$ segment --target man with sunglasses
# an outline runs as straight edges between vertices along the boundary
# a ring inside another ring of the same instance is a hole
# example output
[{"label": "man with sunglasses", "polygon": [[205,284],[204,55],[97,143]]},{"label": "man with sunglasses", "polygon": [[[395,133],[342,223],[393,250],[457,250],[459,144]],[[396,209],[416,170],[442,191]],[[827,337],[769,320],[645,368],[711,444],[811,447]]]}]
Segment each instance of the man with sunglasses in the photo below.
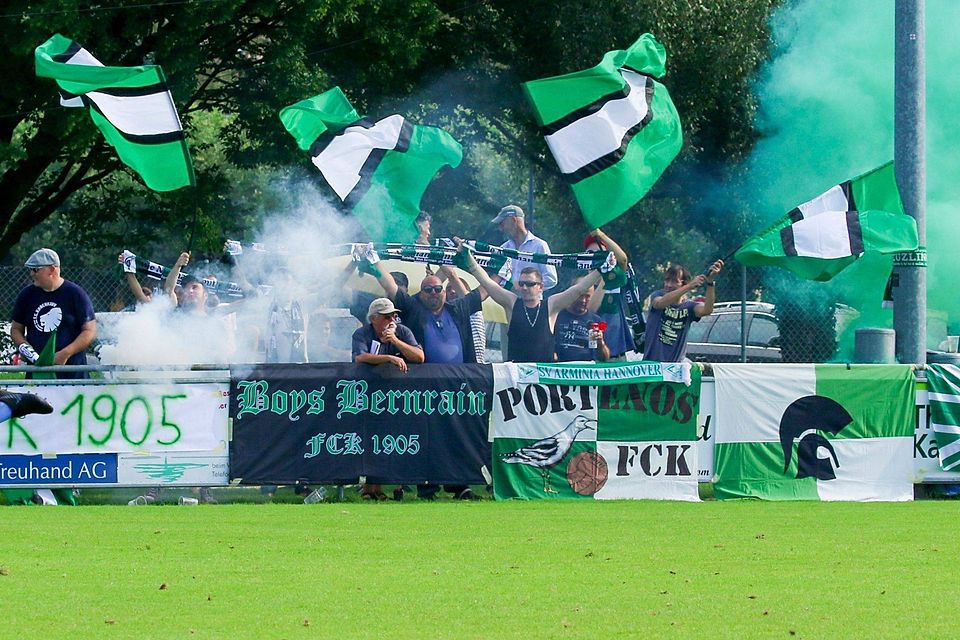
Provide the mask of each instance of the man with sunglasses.
[{"label": "man with sunglasses", "polygon": [[[78,285],[63,278],[60,273],[60,258],[53,249],[43,248],[34,252],[25,263],[30,272],[31,284],[21,290],[14,304],[10,333],[12,340],[17,347],[27,343],[38,353],[43,351],[50,339],[56,338],[54,365],[83,365],[87,363],[86,350],[96,336],[97,326],[92,303],[87,293]],[[88,378],[88,373],[58,373],[57,378]]]},{"label": "man with sunglasses", "polygon": [[[437,275],[428,275],[422,280],[419,292],[414,296],[398,287],[391,273],[384,273],[378,278],[388,297],[394,302],[419,343],[423,346],[426,363],[476,363],[477,359],[470,316],[481,310],[481,303],[488,295],[483,289],[478,288],[455,300],[448,300],[443,282]],[[445,265],[440,268],[449,282],[460,281],[453,267]]]},{"label": "man with sunglasses", "polygon": [[591,271],[566,290],[552,295],[543,303],[544,282],[540,270],[534,267],[523,268],[515,282],[516,292],[506,290],[491,278],[477,263],[472,254],[460,238],[454,238],[459,250],[466,253],[470,273],[474,275],[493,300],[503,307],[508,319],[507,333],[509,340],[509,360],[515,362],[553,362],[555,349],[554,330],[558,314],[596,284],[601,276],[599,269]]},{"label": "man with sunglasses", "polygon": [[[687,337],[691,324],[712,313],[715,300],[715,279],[724,266],[722,260],[718,260],[711,265],[706,274],[700,274],[693,278],[687,268],[678,264],[671,265],[665,272],[663,289],[653,292],[650,297],[651,304],[645,333],[644,360],[664,362],[681,362],[685,356]],[[701,285],[705,285],[706,291],[703,302],[686,299],[687,294]]]}]

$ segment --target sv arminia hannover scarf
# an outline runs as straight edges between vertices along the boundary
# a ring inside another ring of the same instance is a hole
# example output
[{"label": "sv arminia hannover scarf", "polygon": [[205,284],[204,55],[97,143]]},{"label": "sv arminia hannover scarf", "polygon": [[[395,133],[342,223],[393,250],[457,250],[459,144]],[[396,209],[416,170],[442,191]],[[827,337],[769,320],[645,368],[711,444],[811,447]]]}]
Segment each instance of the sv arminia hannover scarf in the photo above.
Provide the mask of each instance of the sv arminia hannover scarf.
[{"label": "sv arminia hannover scarf", "polygon": [[683,146],[680,119],[665,86],[655,80],[665,76],[666,49],[650,34],[644,34],[628,49],[608,52],[599,64],[587,70],[525,83],[523,88],[533,108],[538,124],[563,176],[571,186],[589,228],[597,228],[617,218],[636,203],[649,191]]},{"label": "sv arminia hannover scarf", "polygon": [[[590,499],[648,498],[698,501],[696,438],[696,424],[700,393],[700,369],[689,364],[630,363],[619,365],[494,365],[494,399],[491,417],[493,480],[495,498],[552,499],[557,498]],[[689,384],[673,381],[687,377]]]},{"label": "sv arminia hannover scarf", "polygon": [[747,266],[773,265],[788,269],[803,278],[821,281],[828,281],[867,251],[885,254],[915,250],[918,245],[916,222],[904,212],[895,179],[893,162],[891,162],[836,186],[813,199],[798,206],[769,229],[747,240],[735,254],[737,260]]},{"label": "sv arminia hannover scarf", "polygon": [[773,500],[907,501],[913,498],[914,373],[910,365],[714,365],[716,400],[715,494],[718,499],[751,497]]},{"label": "sv arminia hannover scarf", "polygon": [[929,388],[928,398],[931,424],[936,440],[941,468],[946,471],[955,470],[960,463],[960,367],[953,365],[932,364],[927,367],[926,376]]},{"label": "sv arminia hannover scarf", "polygon": [[115,147],[121,160],[138,174],[149,188],[159,192],[169,191],[195,184],[193,167],[182,126],[161,67],[154,65],[127,67],[106,67],[77,43],[58,34],[35,49],[36,76],[55,79],[61,92],[61,105],[69,107],[89,107],[90,116],[109,144]]},{"label": "sv arminia hannover scarf", "polygon": [[302,150],[309,152],[313,163],[329,185],[374,241],[412,242],[418,235],[414,220],[420,214],[420,201],[429,183],[443,166],[458,167],[462,159],[462,146],[451,136],[439,128],[415,125],[400,115],[392,115],[375,122],[360,117],[338,86],[323,93],[282,109],[279,118]]}]

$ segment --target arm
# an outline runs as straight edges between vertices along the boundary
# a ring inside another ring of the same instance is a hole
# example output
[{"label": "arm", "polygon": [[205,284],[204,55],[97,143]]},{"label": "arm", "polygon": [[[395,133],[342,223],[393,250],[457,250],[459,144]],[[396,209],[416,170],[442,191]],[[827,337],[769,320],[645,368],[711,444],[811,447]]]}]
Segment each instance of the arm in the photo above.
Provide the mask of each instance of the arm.
[{"label": "arm", "polygon": [[164,284],[164,291],[171,299],[175,306],[177,302],[175,291],[181,269],[189,262],[190,256],[190,252],[182,252],[167,277]]},{"label": "arm", "polygon": [[26,343],[25,330],[25,325],[16,321],[11,321],[10,336],[15,346],[18,347],[22,344]]},{"label": "arm", "polygon": [[390,272],[386,271],[381,271],[381,272],[377,279],[379,283],[383,288],[387,296],[391,301],[395,301],[398,290],[398,286],[394,278]]},{"label": "arm", "polygon": [[92,342],[96,336],[97,330],[97,325],[96,320],[91,320],[84,323],[79,334],[75,340],[55,353],[54,359],[54,363],[58,365],[66,364],[67,360],[71,357],[84,351]]},{"label": "arm", "polygon": [[407,372],[407,365],[403,358],[391,355],[383,355],[366,353],[362,353],[357,355],[354,362],[373,365],[388,364],[392,364],[402,371]]},{"label": "arm", "polygon": [[628,256],[623,249],[600,229],[598,228],[591,232],[592,235],[611,251],[614,253],[618,265],[623,268],[626,268],[628,260]]},{"label": "arm", "polygon": [[688,283],[670,292],[664,294],[651,300],[651,307],[659,310],[663,310],[672,305],[678,304],[684,295],[701,285],[705,279],[704,274],[699,274]]},{"label": "arm", "polygon": [[706,289],[704,301],[697,304],[694,309],[695,314],[699,317],[703,317],[711,314],[714,306],[716,293],[715,292],[715,279],[723,267],[723,261],[718,259],[709,269],[705,281]]},{"label": "arm", "polygon": [[602,277],[598,270],[593,270],[592,272],[572,286],[562,292],[553,295],[548,298],[548,303],[551,323],[551,327],[560,311],[568,306],[589,289]]},{"label": "arm", "polygon": [[[134,296],[137,302],[142,304],[150,301],[143,293],[142,288],[134,273],[125,271],[124,275],[127,285]],[[122,251],[118,257],[118,261],[122,267],[124,264],[124,254]]]},{"label": "arm", "polygon": [[442,280],[440,281],[448,280],[451,286],[461,297],[466,296],[469,291],[463,284],[458,276],[454,267],[442,264],[437,275]]},{"label": "arm", "polygon": [[598,286],[595,290],[588,305],[588,310],[596,314],[603,301],[604,295],[605,281],[601,278]]},{"label": "arm", "polygon": [[469,266],[467,271],[475,277],[491,298],[503,307],[508,318],[511,316],[514,304],[517,299],[516,295],[502,287],[496,282],[477,264],[476,260],[470,251],[464,247],[462,240],[455,238],[459,251],[466,251],[467,258]]},{"label": "arm", "polygon": [[610,360],[610,351],[608,346],[605,341],[603,332],[598,329],[596,332],[597,346],[596,351],[597,361],[604,362]]}]

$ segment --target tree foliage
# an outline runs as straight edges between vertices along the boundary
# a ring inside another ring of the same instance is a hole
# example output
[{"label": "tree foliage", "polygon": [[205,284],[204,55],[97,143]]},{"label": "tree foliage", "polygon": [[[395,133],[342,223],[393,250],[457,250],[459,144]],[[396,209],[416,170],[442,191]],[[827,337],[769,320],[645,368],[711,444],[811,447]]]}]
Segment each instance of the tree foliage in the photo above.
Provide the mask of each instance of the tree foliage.
[{"label": "tree foliage", "polygon": [[[668,86],[684,122],[685,150],[652,193],[608,230],[636,254],[652,279],[658,265],[672,259],[707,263],[731,240],[716,234],[715,216],[725,215],[701,185],[724,182],[755,142],[753,78],[770,51],[768,17],[777,0],[493,0],[471,3],[448,0],[224,0],[170,4],[123,3],[109,7],[82,9],[62,0],[11,0],[0,17],[0,69],[8,80],[0,102],[0,257],[27,252],[16,245],[28,232],[32,241],[55,239],[89,255],[88,264],[111,261],[122,243],[143,251],[172,253],[192,242],[193,248],[214,251],[225,236],[239,237],[254,230],[259,219],[286,196],[277,176],[301,175],[310,180],[312,169],[277,121],[280,108],[339,84],[360,111],[377,118],[401,112],[422,123],[443,126],[464,143],[465,161],[458,170],[446,172],[427,192],[425,207],[435,213],[435,231],[479,236],[490,231],[486,224],[507,200],[525,205],[532,193],[534,226],[559,250],[575,249],[585,231],[568,187],[561,180],[521,95],[519,82],[593,66],[607,50],[626,47],[645,31],[653,32],[668,49]],[[165,194],[149,192],[104,143],[84,112],[58,108],[54,83],[33,76],[33,49],[56,31],[76,40],[109,65],[161,64],[186,127],[197,171],[198,187]]]}]

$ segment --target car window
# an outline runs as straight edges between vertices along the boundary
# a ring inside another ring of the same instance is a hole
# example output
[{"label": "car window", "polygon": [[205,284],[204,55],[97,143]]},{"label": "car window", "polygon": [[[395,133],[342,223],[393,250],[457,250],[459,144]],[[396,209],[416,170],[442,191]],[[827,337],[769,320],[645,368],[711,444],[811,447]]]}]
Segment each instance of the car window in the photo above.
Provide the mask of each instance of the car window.
[{"label": "car window", "polygon": [[755,346],[766,346],[770,344],[772,339],[779,336],[779,330],[776,322],[769,318],[760,315],[754,316],[749,326],[749,331],[748,344]]},{"label": "car window", "polygon": [[716,320],[716,316],[707,316],[702,318],[699,322],[693,322],[690,327],[687,340],[688,342],[707,342],[706,336]]},{"label": "car window", "polygon": [[710,342],[721,344],[740,344],[740,313],[729,313],[719,315],[709,336]]}]

